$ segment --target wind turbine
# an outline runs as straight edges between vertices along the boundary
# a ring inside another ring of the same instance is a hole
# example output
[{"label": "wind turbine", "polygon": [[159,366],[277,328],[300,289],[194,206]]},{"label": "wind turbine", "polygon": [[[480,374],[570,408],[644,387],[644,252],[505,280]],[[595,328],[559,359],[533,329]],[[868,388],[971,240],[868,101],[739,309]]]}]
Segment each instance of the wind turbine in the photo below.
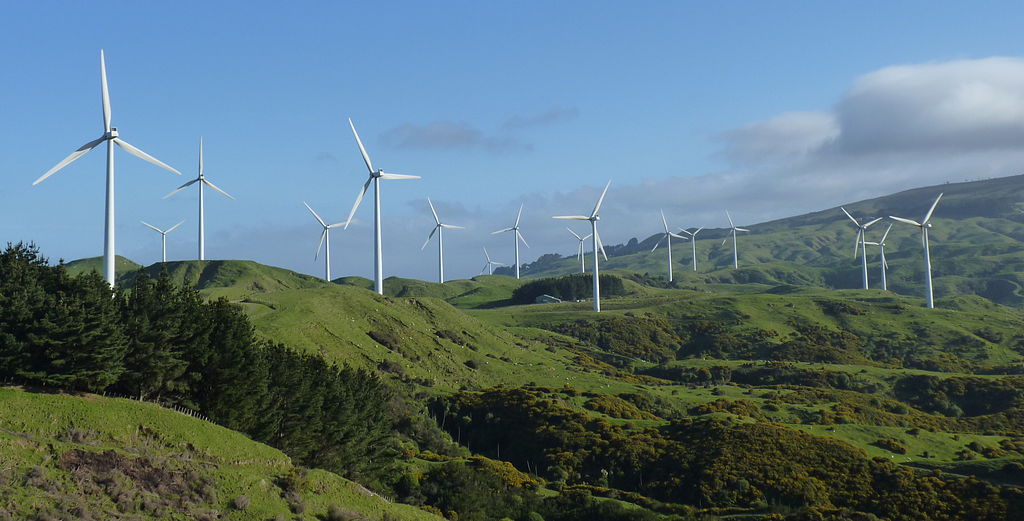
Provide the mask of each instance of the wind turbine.
[{"label": "wind turbine", "polygon": [[205,224],[204,201],[204,185],[208,186],[216,191],[233,200],[236,199],[222,190],[205,178],[204,169],[203,137],[200,138],[199,153],[198,177],[180,186],[176,189],[163,197],[165,199],[170,197],[195,183],[199,183],[199,214],[198,237],[198,260],[205,260]]},{"label": "wind turbine", "polygon": [[610,179],[597,202],[593,211],[590,216],[554,216],[555,219],[585,220],[590,222],[592,226],[592,235],[594,254],[593,285],[593,299],[595,312],[600,312],[600,295],[599,272],[599,260],[597,254],[599,250],[607,261],[607,256],[604,250],[597,228],[597,221],[600,220],[599,210],[604,198],[611,183]]},{"label": "wind turbine", "polygon": [[491,234],[498,234],[511,231],[514,231],[515,253],[515,275],[518,280],[520,276],[519,241],[522,241],[524,245],[529,246],[519,231],[519,224],[523,208],[522,203],[517,215],[514,226],[493,232]]},{"label": "wind turbine", "polygon": [[584,247],[584,243],[587,238],[591,237],[591,234],[582,237],[574,231],[567,227],[566,229],[579,241],[577,254],[577,258],[580,260],[581,268],[581,273],[585,273],[585,262]]},{"label": "wind turbine", "polygon": [[887,290],[887,282],[886,275],[887,265],[884,248],[885,248],[885,240],[893,225],[891,223],[881,238],[878,242],[865,242],[866,245],[875,245],[880,247],[881,267],[881,278],[882,290]]},{"label": "wind turbine", "polygon": [[920,223],[912,220],[893,216],[889,216],[894,220],[910,224],[919,227],[921,231],[922,242],[924,250],[926,283],[926,299],[928,308],[934,308],[933,289],[931,275],[931,267],[928,236],[928,229],[932,227],[929,221],[937,205],[943,194],[941,192]]},{"label": "wind turbine", "polygon": [[162,230],[144,221],[139,221],[143,224],[153,230],[161,234],[162,238],[162,262],[166,264],[167,260],[166,235],[178,227],[185,222],[184,220],[165,230]]},{"label": "wind turbine", "polygon": [[703,230],[703,226],[694,231],[695,232],[690,232],[685,229],[681,229],[680,231],[690,236],[689,238],[691,242],[692,248],[692,259],[693,271],[696,272],[697,271],[696,248],[696,236]]},{"label": "wind turbine", "polygon": [[345,225],[346,230],[371,183],[374,185],[374,200],[375,264],[375,291],[383,296],[382,240],[380,210],[380,179],[419,179],[420,176],[387,173],[380,169],[375,170],[369,157],[350,118],[349,123],[361,154],[369,172],[369,177],[362,187],[356,199]]},{"label": "wind turbine", "polygon": [[[738,269],[738,260],[737,243],[736,238],[737,232],[749,232],[749,229],[740,228],[735,226],[728,211],[726,211],[727,217],[730,223],[733,246],[734,260],[734,269]],[[722,245],[724,246],[727,241],[729,237],[727,236],[723,241]]]},{"label": "wind turbine", "polygon": [[316,220],[323,228],[315,254],[314,259],[317,259],[322,246],[326,243],[325,254],[325,279],[329,282],[333,279],[331,278],[330,255],[330,239],[329,230],[341,226],[346,223],[337,223],[329,225],[306,203],[303,203]]},{"label": "wind turbine", "polygon": [[842,206],[841,209],[846,216],[857,226],[858,230],[855,240],[855,246],[854,259],[857,255],[858,247],[861,251],[862,255],[862,277],[863,289],[869,289],[868,273],[867,269],[866,250],[866,232],[867,228],[881,220],[881,218],[877,218],[862,225],[847,211]]},{"label": "wind turbine", "polygon": [[113,287],[115,279],[115,209],[114,178],[114,145],[116,144],[127,152],[146,161],[179,175],[180,172],[121,139],[116,127],[111,127],[111,109],[106,75],[104,54],[101,49],[101,87],[104,134],[98,138],[85,144],[72,153],[32,183],[36,185],[106,141],[107,146],[106,189],[104,244],[104,279]]},{"label": "wind turbine", "polygon": [[447,228],[454,229],[463,229],[465,227],[441,223],[435,209],[432,204],[432,203],[428,197],[428,202],[436,224],[430,233],[427,239],[421,248],[422,251],[427,245],[436,232],[438,234],[439,250],[439,282],[444,284],[444,268],[443,245],[443,229]]},{"label": "wind turbine", "polygon": [[668,281],[673,282],[672,256],[671,247],[671,240],[672,236],[686,241],[686,237],[681,236],[671,232],[670,231],[662,209],[661,214],[664,227],[664,232],[662,236],[652,249],[651,254],[655,251],[662,241],[667,239],[668,261]]},{"label": "wind turbine", "polygon": [[485,271],[487,271],[489,275],[493,275],[493,266],[505,266],[507,264],[496,261],[491,260],[485,246],[484,251],[487,262],[481,271],[481,275]]}]

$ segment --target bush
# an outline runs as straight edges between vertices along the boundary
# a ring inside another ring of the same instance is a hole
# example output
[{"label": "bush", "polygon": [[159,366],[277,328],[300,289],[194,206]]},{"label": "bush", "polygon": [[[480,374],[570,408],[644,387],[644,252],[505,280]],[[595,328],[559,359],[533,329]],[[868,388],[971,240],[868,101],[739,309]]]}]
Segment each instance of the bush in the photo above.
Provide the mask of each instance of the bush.
[{"label": "bush", "polygon": [[244,511],[249,507],[250,503],[250,499],[245,495],[237,496],[233,502],[233,506],[238,510]]}]

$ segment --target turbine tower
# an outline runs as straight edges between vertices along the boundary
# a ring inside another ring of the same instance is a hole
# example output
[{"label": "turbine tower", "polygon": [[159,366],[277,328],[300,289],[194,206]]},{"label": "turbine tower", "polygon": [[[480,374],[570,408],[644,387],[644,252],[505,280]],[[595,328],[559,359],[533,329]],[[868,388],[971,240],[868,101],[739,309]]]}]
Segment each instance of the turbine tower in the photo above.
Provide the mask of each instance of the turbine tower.
[{"label": "turbine tower", "polygon": [[341,226],[346,223],[337,223],[329,225],[306,203],[302,202],[322,227],[322,231],[319,243],[315,252],[314,260],[317,259],[322,246],[326,243],[325,254],[325,278],[329,283],[332,279],[331,276],[330,253],[330,238],[329,230]]},{"label": "turbine tower", "polygon": [[374,259],[375,267],[375,291],[383,296],[382,240],[380,210],[380,180],[385,179],[419,179],[420,176],[387,173],[380,169],[374,170],[371,160],[362,143],[351,119],[349,118],[349,123],[361,154],[369,172],[369,177],[360,190],[350,213],[345,223],[346,230],[354,214],[358,208],[371,182],[374,186],[374,231],[375,255]]},{"label": "turbine tower", "polygon": [[113,287],[115,280],[115,219],[114,166],[114,145],[117,145],[127,152],[146,161],[179,175],[180,172],[121,139],[116,127],[111,127],[111,109],[106,75],[104,54],[101,49],[101,90],[104,134],[98,138],[85,144],[72,153],[32,183],[36,185],[106,141],[107,146],[105,219],[104,240],[104,279]]},{"label": "turbine tower", "polygon": [[481,275],[485,271],[487,271],[489,275],[493,275],[493,266],[506,266],[506,264],[496,261],[491,260],[485,246],[484,251],[486,260],[486,264],[481,271]]},{"label": "turbine tower", "polygon": [[444,274],[443,239],[443,229],[447,228],[452,229],[464,229],[464,227],[442,223],[439,218],[435,209],[431,201],[428,197],[428,202],[436,224],[430,233],[427,239],[421,248],[422,251],[427,245],[436,232],[438,236],[439,248],[439,283],[445,283]]},{"label": "turbine tower", "polygon": [[498,234],[511,231],[514,231],[515,253],[515,276],[518,280],[520,277],[520,268],[519,245],[519,241],[520,241],[529,248],[529,246],[519,231],[519,224],[523,208],[522,203],[517,215],[514,226],[493,232],[491,234]]},{"label": "turbine tower", "polygon": [[889,216],[894,220],[919,227],[921,231],[922,242],[924,250],[926,285],[926,299],[928,308],[934,308],[933,289],[931,275],[931,267],[928,236],[928,229],[932,227],[931,223],[929,222],[936,207],[943,194],[941,192],[927,213],[924,218],[920,223],[912,220],[893,216]]},{"label": "turbine tower", "polygon": [[691,242],[692,248],[692,263],[693,271],[696,272],[697,270],[696,247],[696,236],[703,230],[703,226],[694,231],[695,232],[690,232],[685,229],[681,229],[680,231],[690,236],[689,238]]},{"label": "turbine tower", "polygon": [[855,240],[855,245],[854,260],[856,257],[859,248],[862,254],[862,283],[863,289],[869,289],[868,273],[866,255],[866,229],[881,220],[881,218],[877,218],[862,225],[847,211],[842,206],[841,209],[844,214],[857,226],[858,230]]},{"label": "turbine tower", "polygon": [[[731,232],[733,245],[734,263],[734,269],[738,269],[738,258],[737,243],[736,238],[737,232],[749,232],[749,229],[740,228],[735,226],[728,211],[726,210],[727,217],[729,221],[730,225]],[[729,237],[727,236],[723,241],[722,245],[724,246],[727,241]]]},{"label": "turbine tower", "polygon": [[887,264],[885,256],[885,240],[893,225],[891,223],[881,238],[878,242],[865,242],[866,245],[875,245],[880,247],[881,273],[881,278],[882,290],[887,290],[887,277],[886,279]]},{"label": "turbine tower", "polygon": [[198,260],[205,260],[205,236],[204,185],[205,185],[231,199],[236,199],[222,190],[205,178],[204,169],[203,139],[201,136],[199,147],[198,177],[180,186],[175,190],[164,196],[165,199],[170,197],[195,183],[199,183],[199,213],[198,236]]},{"label": "turbine tower", "polygon": [[682,240],[686,240],[686,237],[681,236],[671,232],[670,231],[662,209],[661,214],[664,227],[664,232],[659,240],[652,249],[651,252],[652,254],[660,245],[662,241],[667,239],[668,261],[668,281],[673,282],[672,256],[671,245],[671,238],[674,237]]},{"label": "turbine tower", "polygon": [[585,262],[584,247],[584,243],[586,239],[591,237],[592,233],[585,236],[581,236],[571,229],[567,227],[566,229],[579,241],[577,253],[577,257],[580,261],[581,269],[581,273],[585,273]]},{"label": "turbine tower", "polygon": [[599,210],[604,198],[611,183],[610,179],[600,196],[594,209],[590,216],[554,216],[555,219],[586,220],[590,222],[592,226],[592,234],[594,254],[593,283],[593,302],[595,312],[600,312],[600,299],[599,266],[598,251],[607,259],[597,228],[597,221],[600,220]]},{"label": "turbine tower", "polygon": [[166,264],[167,260],[166,235],[178,227],[185,222],[184,220],[176,224],[166,230],[162,230],[144,221],[139,221],[143,224],[153,230],[161,234],[162,238],[162,262]]}]

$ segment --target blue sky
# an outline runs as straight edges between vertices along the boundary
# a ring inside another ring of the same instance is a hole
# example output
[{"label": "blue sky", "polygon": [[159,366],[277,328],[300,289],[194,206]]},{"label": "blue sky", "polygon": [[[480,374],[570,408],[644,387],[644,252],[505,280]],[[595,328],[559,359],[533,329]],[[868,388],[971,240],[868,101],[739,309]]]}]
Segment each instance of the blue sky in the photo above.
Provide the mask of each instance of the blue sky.
[{"label": "blue sky", "polygon": [[[80,145],[101,135],[98,50],[106,49],[114,121],[124,139],[183,171],[181,179],[123,153],[117,153],[118,253],[145,264],[159,260],[159,236],[138,223],[140,219],[162,227],[189,220],[169,237],[170,258],[194,258],[197,196],[192,191],[160,199],[195,173],[199,136],[206,138],[207,177],[238,199],[207,198],[207,258],[246,258],[318,275],[323,269],[311,258],[320,231],[300,203],[307,201],[331,222],[344,219],[366,174],[345,119],[353,118],[375,163],[387,170],[424,176],[422,180],[384,183],[386,273],[430,279],[435,272],[436,255],[419,249],[432,225],[424,198],[431,196],[444,220],[469,227],[446,235],[447,271],[452,278],[474,276],[483,263],[481,245],[501,261],[511,261],[511,243],[488,232],[509,226],[520,203],[525,203],[523,234],[530,243],[524,262],[550,251],[572,253],[575,241],[550,214],[585,212],[606,180],[613,179],[601,235],[610,245],[657,232],[659,207],[679,226],[722,226],[726,205],[741,223],[752,223],[947,180],[1020,173],[1024,101],[1016,88],[1024,76],[1021,4],[747,2],[378,2],[212,2],[132,3],[104,9],[75,1],[8,4],[0,28],[0,48],[4,49],[2,189],[0,239],[36,241],[53,260],[101,254],[104,154],[99,149],[34,188],[32,181]],[[371,275],[371,206],[364,202],[351,228],[333,235],[334,274]]]}]

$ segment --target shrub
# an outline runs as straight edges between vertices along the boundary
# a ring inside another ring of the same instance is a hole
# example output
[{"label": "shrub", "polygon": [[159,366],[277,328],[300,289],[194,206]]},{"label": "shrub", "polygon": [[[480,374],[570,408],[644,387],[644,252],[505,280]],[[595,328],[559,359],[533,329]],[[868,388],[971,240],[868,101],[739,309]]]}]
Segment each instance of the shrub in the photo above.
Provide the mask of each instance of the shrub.
[{"label": "shrub", "polygon": [[238,510],[245,510],[249,507],[250,503],[250,499],[245,495],[241,495],[236,497],[233,502],[233,506]]}]

